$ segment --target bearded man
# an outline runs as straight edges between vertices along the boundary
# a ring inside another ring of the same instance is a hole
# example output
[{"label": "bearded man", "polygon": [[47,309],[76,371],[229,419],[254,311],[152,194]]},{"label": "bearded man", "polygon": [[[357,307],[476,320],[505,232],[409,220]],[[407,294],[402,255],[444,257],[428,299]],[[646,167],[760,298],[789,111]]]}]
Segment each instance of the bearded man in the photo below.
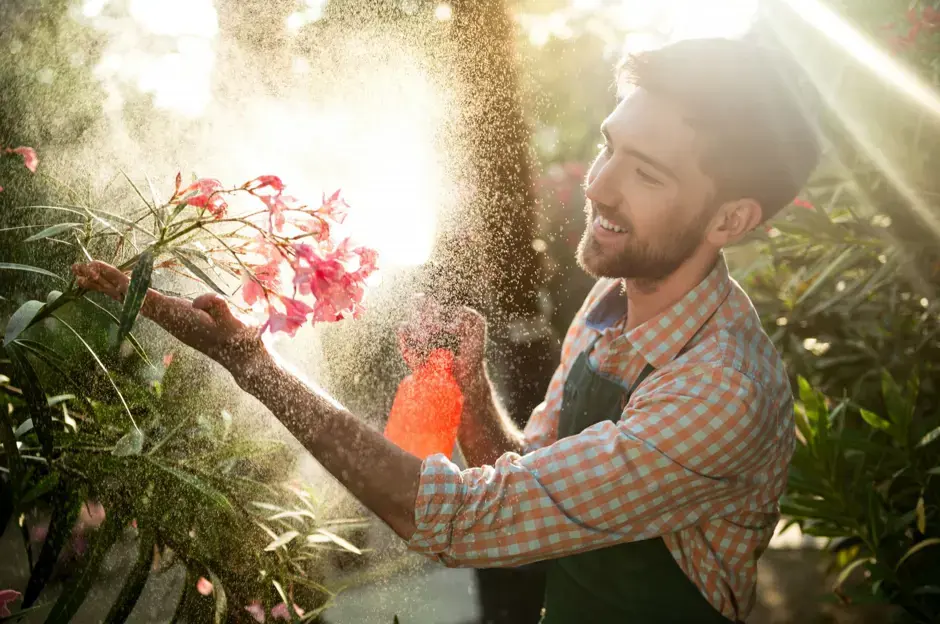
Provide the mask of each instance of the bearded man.
[{"label": "bearded man", "polygon": [[[442,454],[420,459],[401,450],[312,385],[301,380],[266,349],[256,331],[234,317],[222,299],[206,294],[192,303],[150,291],[142,313],[227,367],[240,387],[266,405],[319,462],[415,550],[451,566],[489,567],[548,562],[544,624],[583,622],[716,623],[744,620],[754,604],[757,564],[775,529],[794,441],[792,395],[786,371],[745,292],[730,277],[721,249],[738,241],[793,200],[818,162],[816,134],[771,56],[744,41],[699,38],[632,56],[623,67],[624,95],[602,126],[603,147],[586,178],[586,228],[579,250],[579,264],[598,280],[566,334],[561,360],[543,401],[520,432],[502,411],[487,374],[484,359],[485,321],[471,309],[448,311],[424,297],[400,337],[410,359],[443,330],[459,342],[455,373],[466,397],[458,443],[471,469],[461,470]],[[74,266],[79,286],[123,297],[128,277],[106,264]]]}]

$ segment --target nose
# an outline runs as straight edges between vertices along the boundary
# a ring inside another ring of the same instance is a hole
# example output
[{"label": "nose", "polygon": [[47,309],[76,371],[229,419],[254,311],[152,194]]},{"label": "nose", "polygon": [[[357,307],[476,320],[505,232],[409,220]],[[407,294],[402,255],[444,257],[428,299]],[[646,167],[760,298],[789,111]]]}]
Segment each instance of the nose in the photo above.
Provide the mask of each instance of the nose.
[{"label": "nose", "polygon": [[589,170],[586,180],[585,195],[592,204],[614,207],[620,203],[619,191],[614,181],[612,160],[602,155],[597,158]]}]

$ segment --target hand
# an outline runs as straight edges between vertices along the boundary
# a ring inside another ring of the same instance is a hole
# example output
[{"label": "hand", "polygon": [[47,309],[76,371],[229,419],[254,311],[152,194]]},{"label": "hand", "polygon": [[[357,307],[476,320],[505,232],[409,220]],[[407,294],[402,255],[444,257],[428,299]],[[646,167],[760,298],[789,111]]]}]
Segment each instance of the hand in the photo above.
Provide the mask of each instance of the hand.
[{"label": "hand", "polygon": [[[141,309],[141,314],[153,320],[185,344],[209,356],[224,366],[234,374],[240,372],[259,355],[266,353],[257,328],[247,324],[234,315],[224,299],[212,293],[201,295],[193,301],[165,296],[150,289]],[[118,301],[122,301],[130,280],[122,271],[104,262],[94,261],[89,263],[72,265],[72,270],[78,286],[85,289],[103,293]]]},{"label": "hand", "polygon": [[465,393],[475,390],[485,378],[484,355],[486,339],[486,323],[482,315],[468,307],[445,307],[431,297],[420,295],[413,300],[411,315],[399,329],[399,345],[406,363],[413,369],[421,365],[431,350],[445,342],[453,344],[455,359],[454,376]]}]

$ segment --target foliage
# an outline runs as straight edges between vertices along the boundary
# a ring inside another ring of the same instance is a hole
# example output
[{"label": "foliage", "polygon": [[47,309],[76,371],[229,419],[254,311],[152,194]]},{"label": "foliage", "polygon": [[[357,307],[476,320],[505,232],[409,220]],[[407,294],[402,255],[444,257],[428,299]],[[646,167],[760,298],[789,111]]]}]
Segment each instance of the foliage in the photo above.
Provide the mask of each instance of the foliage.
[{"label": "foliage", "polygon": [[[9,406],[1,426],[4,472],[0,519],[0,532],[18,517],[32,572],[23,593],[23,609],[32,609],[51,576],[82,509],[92,501],[103,506],[103,520],[92,536],[87,556],[47,615],[48,621],[67,621],[78,611],[91,589],[106,554],[117,544],[135,538],[139,556],[107,619],[122,622],[133,609],[156,562],[179,562],[187,568],[187,579],[177,615],[196,621],[240,619],[268,612],[306,621],[315,619],[331,595],[322,585],[316,564],[322,550],[360,551],[320,520],[308,493],[293,488],[286,492],[268,485],[274,477],[263,469],[278,447],[233,434],[230,414],[207,415],[202,405],[183,409],[179,395],[187,393],[186,377],[171,383],[151,360],[132,330],[156,270],[174,271],[222,293],[226,279],[241,279],[244,304],[264,303],[268,329],[292,332],[312,314],[312,321],[336,320],[359,304],[362,280],[375,266],[372,250],[332,246],[330,227],[345,206],[337,193],[312,209],[283,194],[283,183],[274,176],[262,176],[234,189],[225,189],[215,180],[200,179],[184,189],[179,175],[170,200],[148,199],[130,182],[145,208],[125,216],[83,204],[26,207],[46,217],[63,213],[69,221],[30,225],[23,246],[49,241],[70,247],[79,262],[104,254],[125,269],[133,269],[120,307],[98,303],[73,281],[64,289],[20,304],[4,328],[0,404]],[[230,216],[227,196],[239,193],[255,196],[265,209],[245,216]],[[49,517],[45,540],[34,558],[28,525],[47,512]],[[108,382],[103,386],[73,366],[76,348],[91,357],[92,368]],[[67,282],[55,273],[32,265],[7,262],[0,270],[28,273]],[[108,349],[109,342],[141,359],[136,372]],[[292,270],[292,294],[282,293],[283,263]],[[315,306],[302,309],[298,292],[316,296]],[[348,270],[348,256],[358,259],[359,269]],[[311,610],[287,611],[297,601]]]},{"label": "foliage", "polygon": [[[330,595],[311,568],[323,548],[358,551],[321,522],[309,492],[265,485],[283,477],[284,451],[276,441],[260,442],[247,431],[238,432],[226,410],[211,413],[173,397],[190,384],[192,371],[172,362],[165,370],[146,363],[143,370],[154,379],[147,385],[139,376],[106,369],[110,392],[91,392],[93,375],[69,370],[67,343],[81,340],[67,328],[80,326],[82,317],[94,317],[84,324],[91,327],[109,317],[89,303],[59,312],[54,328],[38,328],[6,345],[9,359],[0,364],[0,402],[11,407],[2,426],[4,475],[0,516],[0,529],[17,518],[26,538],[32,525],[49,516],[46,538],[35,554],[26,540],[32,571],[24,592],[23,608],[32,606],[49,580],[60,552],[66,546],[82,506],[92,501],[103,506],[103,523],[91,536],[90,553],[78,574],[70,580],[47,616],[49,621],[64,621],[79,608],[94,580],[95,566],[116,541],[135,543],[140,555],[107,621],[124,621],[141,592],[152,567],[161,571],[175,564],[185,565],[189,577],[212,579],[212,600],[201,598],[189,581],[180,602],[180,614],[201,622],[216,608],[216,617],[258,600],[267,610],[284,601],[274,582],[287,589],[293,600],[308,607],[325,604]],[[75,394],[50,394],[67,388]]]},{"label": "foliage", "polygon": [[[916,622],[935,622],[940,616],[940,560],[931,549],[940,545],[940,466],[937,462],[937,443],[940,438],[940,414],[917,418],[915,412],[919,381],[916,376],[901,385],[889,373],[883,372],[879,383],[888,410],[880,413],[869,411],[847,399],[835,404],[810,386],[807,380],[799,378],[800,398],[796,411],[799,440],[790,471],[788,492],[781,506],[782,513],[799,522],[804,533],[833,539],[830,546],[841,569],[834,588],[840,598],[856,603],[883,602],[899,605]],[[863,584],[852,587],[846,581],[858,570],[864,571]]]},{"label": "foliage", "polygon": [[[940,307],[937,300],[940,271],[936,224],[938,189],[934,172],[940,156],[928,112],[864,64],[857,63],[827,33],[813,28],[783,3],[771,1],[765,31],[774,44],[786,47],[805,69],[822,110],[823,162],[796,204],[734,254],[741,264],[737,273],[783,357],[800,398],[796,412],[800,440],[792,464],[788,493],[781,510],[806,533],[831,539],[837,596],[851,603],[881,602],[899,606],[908,619],[930,623],[940,617],[940,573],[932,547],[940,543],[936,474],[940,474],[940,448],[935,443],[940,424],[940,389],[937,384],[940,355]],[[840,17],[866,35],[893,62],[916,75],[937,92],[936,54],[937,30],[926,22],[935,18],[926,3],[886,2],[828,3]]]}]

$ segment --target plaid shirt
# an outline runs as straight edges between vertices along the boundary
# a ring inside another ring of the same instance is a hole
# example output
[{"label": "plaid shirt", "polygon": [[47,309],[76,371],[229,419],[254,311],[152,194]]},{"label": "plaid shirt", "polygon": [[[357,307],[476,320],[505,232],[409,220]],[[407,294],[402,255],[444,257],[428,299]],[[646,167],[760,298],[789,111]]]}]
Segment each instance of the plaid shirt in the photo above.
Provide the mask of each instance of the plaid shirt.
[{"label": "plaid shirt", "polygon": [[[661,536],[682,570],[722,614],[731,619],[744,619],[754,603],[757,561],[774,533],[794,442],[792,395],[784,367],[746,294],[730,277],[723,258],[706,279],[668,310],[631,331],[622,331],[627,302],[618,281],[602,280],[593,288],[565,337],[561,361],[542,404],[534,412],[525,430],[527,454],[506,453],[492,465],[461,470],[441,454],[424,461],[416,504],[416,531],[408,546],[452,566],[511,566]],[[558,442],[557,429],[565,378],[576,357],[597,339],[590,362],[593,369],[629,387],[648,361],[655,369],[627,402],[619,422],[603,421]]]}]

